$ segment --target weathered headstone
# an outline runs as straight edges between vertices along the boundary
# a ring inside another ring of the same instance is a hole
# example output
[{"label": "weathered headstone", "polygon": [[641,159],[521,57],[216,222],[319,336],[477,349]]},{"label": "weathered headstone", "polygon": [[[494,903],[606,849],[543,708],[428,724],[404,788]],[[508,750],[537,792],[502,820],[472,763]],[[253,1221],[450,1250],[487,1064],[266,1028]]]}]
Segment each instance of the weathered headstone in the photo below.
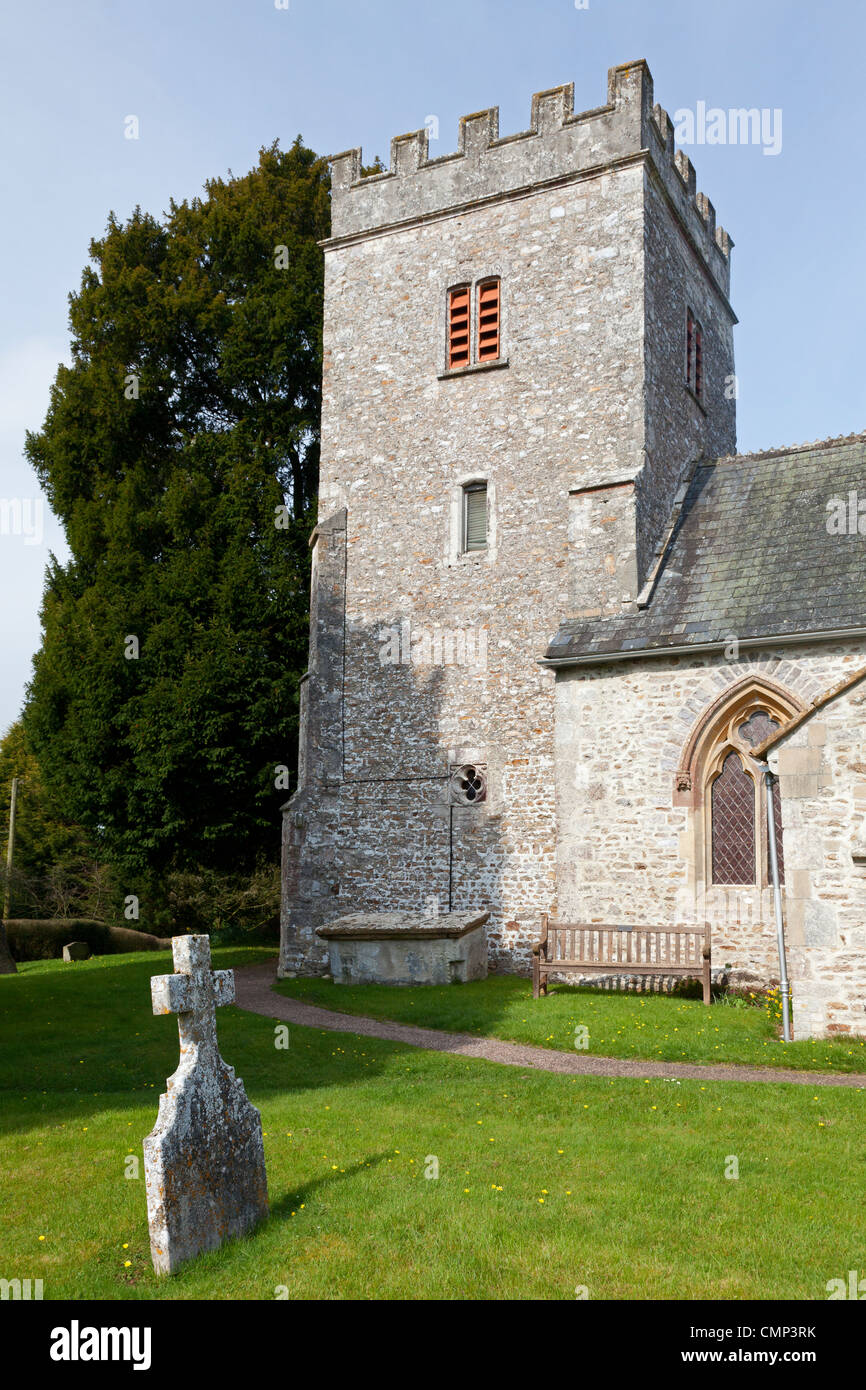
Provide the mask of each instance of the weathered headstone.
[{"label": "weathered headstone", "polygon": [[234,978],[232,970],[210,971],[210,939],[203,935],[171,938],[176,975],[151,977],[153,1013],[178,1013],[181,1053],[180,1066],[167,1081],[167,1092],[160,1097],[157,1124],[143,1142],[148,1216],[153,1264],[157,1274],[173,1274],[182,1262],[221,1244],[225,1239],[244,1234],[268,1215],[267,1186],[260,1115],[247,1098],[242,1082],[221,1058],[217,1043],[215,1007],[234,1001]]},{"label": "weathered headstone", "polygon": [[73,941],[63,946],[62,955],[64,962],[72,962],[91,958],[91,949],[87,942]]}]

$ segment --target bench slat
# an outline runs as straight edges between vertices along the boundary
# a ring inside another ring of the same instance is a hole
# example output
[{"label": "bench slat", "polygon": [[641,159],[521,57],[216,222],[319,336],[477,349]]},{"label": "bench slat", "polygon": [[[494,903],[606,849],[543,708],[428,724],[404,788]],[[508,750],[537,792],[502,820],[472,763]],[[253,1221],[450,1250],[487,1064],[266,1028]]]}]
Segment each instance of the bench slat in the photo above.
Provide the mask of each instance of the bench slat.
[{"label": "bench slat", "polygon": [[606,974],[636,974],[656,973],[668,975],[700,974],[701,967],[697,965],[687,966],[682,965],[678,967],[667,963],[633,963],[630,968],[623,962],[592,961],[586,960],[562,958],[554,961],[541,961],[539,968],[543,971],[555,971],[564,966],[579,967],[584,971]]},{"label": "bench slat", "polygon": [[536,994],[541,978],[559,970],[580,970],[587,974],[649,974],[702,977],[704,982],[704,1003],[710,1003],[710,957],[711,947],[709,926],[657,928],[614,924],[582,923],[551,923],[546,915],[542,917],[542,939],[535,953]]}]

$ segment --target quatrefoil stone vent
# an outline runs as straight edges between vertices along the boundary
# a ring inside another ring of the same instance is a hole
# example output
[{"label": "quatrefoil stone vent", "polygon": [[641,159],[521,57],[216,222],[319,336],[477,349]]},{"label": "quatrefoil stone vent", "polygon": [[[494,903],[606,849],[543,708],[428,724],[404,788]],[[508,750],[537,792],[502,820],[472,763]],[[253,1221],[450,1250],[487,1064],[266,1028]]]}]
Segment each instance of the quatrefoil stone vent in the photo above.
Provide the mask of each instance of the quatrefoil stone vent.
[{"label": "quatrefoil stone vent", "polygon": [[486,776],[486,766],[477,764],[454,766],[451,771],[450,786],[450,797],[452,805],[473,805],[486,800],[487,785]]}]

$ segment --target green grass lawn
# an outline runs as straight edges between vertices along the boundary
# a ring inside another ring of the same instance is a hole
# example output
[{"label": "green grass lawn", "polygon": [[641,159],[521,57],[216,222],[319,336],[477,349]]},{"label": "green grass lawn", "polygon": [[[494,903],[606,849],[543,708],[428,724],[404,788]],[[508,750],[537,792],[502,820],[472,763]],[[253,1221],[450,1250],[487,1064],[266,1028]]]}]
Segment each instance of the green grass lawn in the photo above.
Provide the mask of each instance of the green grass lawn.
[{"label": "green grass lawn", "polygon": [[287,996],[334,1010],[567,1051],[575,1050],[576,1028],[586,1028],[584,1053],[605,1056],[699,1063],[726,1063],[840,1072],[866,1072],[866,1038],[783,1043],[764,1009],[716,1002],[708,1009],[698,1000],[659,995],[638,995],[551,984],[549,996],[533,1001],[531,981],[512,975],[498,975],[462,985],[411,987],[337,985],[326,979],[281,980],[276,988]]},{"label": "green grass lawn", "polygon": [[[197,1260],[172,1279],[156,1281],[150,1265],[143,1179],[123,1176],[156,1118],[157,1098],[178,1057],[176,1019],[150,1013],[149,976],[171,968],[168,954],[106,958],[72,966],[40,962],[0,981],[0,1278],[43,1278],[45,1298],[274,1299],[285,1289],[290,1298],[573,1298],[579,1285],[593,1298],[826,1298],[826,1281],[866,1266],[866,1091],[775,1085],[567,1078],[406,1048],[394,1043],[291,1027],[287,1050],[275,1048],[274,1022],[230,1008],[219,1010],[220,1047],[262,1112],[272,1215],[256,1234]],[[261,950],[215,950],[215,965],[225,967],[261,959]],[[735,1155],[740,1178],[725,1178]]]}]

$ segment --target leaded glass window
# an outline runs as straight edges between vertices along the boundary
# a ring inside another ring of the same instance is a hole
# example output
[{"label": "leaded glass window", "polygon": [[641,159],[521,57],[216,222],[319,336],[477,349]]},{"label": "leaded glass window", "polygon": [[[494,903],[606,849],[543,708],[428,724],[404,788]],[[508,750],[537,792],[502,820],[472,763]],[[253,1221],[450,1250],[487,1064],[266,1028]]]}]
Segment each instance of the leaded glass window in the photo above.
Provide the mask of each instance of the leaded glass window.
[{"label": "leaded glass window", "polygon": [[[767,834],[766,782],[748,755],[780,727],[780,721],[765,708],[746,705],[742,713],[727,720],[718,749],[715,774],[709,788],[711,875],[713,884],[758,885],[771,882]],[[780,882],[784,883],[784,857],[782,839],[781,808],[778,780],[774,778],[772,788]]]},{"label": "leaded glass window", "polygon": [[774,720],[765,710],[757,710],[752,713],[747,721],[739,726],[737,733],[750,747],[754,747],[761,743],[780,727],[778,721]]},{"label": "leaded glass window", "polygon": [[712,784],[712,882],[719,884],[755,884],[755,783],[745,771],[739,754],[732,750],[725,759],[721,773]]}]

